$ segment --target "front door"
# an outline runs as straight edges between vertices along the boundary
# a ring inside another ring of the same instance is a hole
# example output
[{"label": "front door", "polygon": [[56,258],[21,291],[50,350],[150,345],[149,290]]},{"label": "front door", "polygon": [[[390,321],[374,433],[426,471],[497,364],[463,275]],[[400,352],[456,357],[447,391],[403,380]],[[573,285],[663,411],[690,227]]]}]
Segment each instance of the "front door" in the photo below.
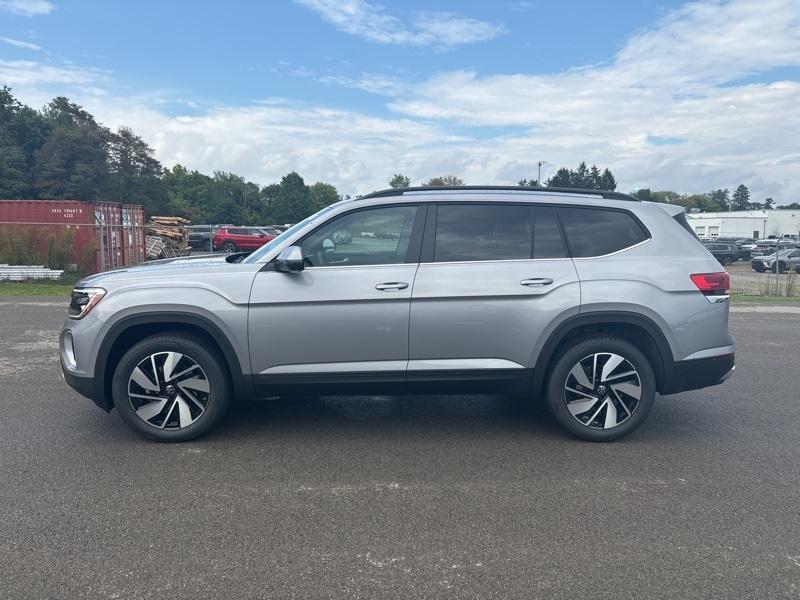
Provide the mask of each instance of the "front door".
[{"label": "front door", "polygon": [[411,393],[437,388],[453,391],[455,382],[466,382],[465,392],[524,392],[530,379],[533,354],[547,327],[569,312],[577,313],[580,302],[580,287],[573,262],[569,257],[552,207],[523,204],[480,203],[468,204],[443,203],[436,208],[430,207],[421,263],[416,276],[411,306],[408,386]]},{"label": "front door", "polygon": [[418,217],[425,210],[411,204],[359,209],[340,215],[321,225],[300,242],[305,261],[305,269],[294,274],[265,269],[256,276],[250,297],[249,337],[252,366],[258,395],[265,396],[296,392],[335,393],[343,388],[361,390],[365,393],[402,393],[405,389],[405,371],[408,359],[408,333],[410,300],[419,252],[419,239],[412,233],[423,226]]}]

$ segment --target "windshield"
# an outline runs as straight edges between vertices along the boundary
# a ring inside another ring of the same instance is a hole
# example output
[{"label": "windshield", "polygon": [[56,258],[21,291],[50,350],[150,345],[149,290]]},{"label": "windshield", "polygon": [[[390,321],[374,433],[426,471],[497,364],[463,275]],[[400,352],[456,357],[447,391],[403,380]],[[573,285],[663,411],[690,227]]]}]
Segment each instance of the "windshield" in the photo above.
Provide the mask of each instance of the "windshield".
[{"label": "windshield", "polygon": [[335,203],[324,208],[289,228],[279,235],[242,260],[241,262],[247,264],[259,262],[267,254],[273,249],[281,245],[283,241],[308,224],[313,222],[323,215],[330,211],[341,203]]}]

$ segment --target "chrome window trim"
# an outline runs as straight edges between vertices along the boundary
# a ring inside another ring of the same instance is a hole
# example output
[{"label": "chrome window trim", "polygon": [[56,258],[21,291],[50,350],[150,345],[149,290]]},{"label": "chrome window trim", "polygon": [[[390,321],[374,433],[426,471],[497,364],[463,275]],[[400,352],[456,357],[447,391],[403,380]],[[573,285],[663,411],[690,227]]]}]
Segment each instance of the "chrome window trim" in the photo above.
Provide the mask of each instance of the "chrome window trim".
[{"label": "chrome window trim", "polygon": [[418,263],[421,265],[444,265],[467,264],[509,263],[519,263],[551,261],[566,261],[573,260],[569,257],[562,257],[560,258],[543,258],[513,259],[501,259],[481,260],[459,261],[426,261]]},{"label": "chrome window trim", "polygon": [[396,267],[403,266],[416,267],[421,263],[380,263],[382,264],[366,265],[358,265],[354,264],[348,265],[343,264],[339,265],[315,266],[308,266],[304,267],[303,271],[308,271],[330,269],[353,268],[365,268],[388,267]]}]

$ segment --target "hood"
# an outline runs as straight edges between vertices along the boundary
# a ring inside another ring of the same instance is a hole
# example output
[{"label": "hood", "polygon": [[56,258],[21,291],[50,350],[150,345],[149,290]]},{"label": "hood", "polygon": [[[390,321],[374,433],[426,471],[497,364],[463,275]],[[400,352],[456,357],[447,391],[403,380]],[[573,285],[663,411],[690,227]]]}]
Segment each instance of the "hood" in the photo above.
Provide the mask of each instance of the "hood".
[{"label": "hood", "polygon": [[238,263],[245,254],[239,253],[237,254],[209,254],[171,258],[146,262],[141,264],[103,272],[88,276],[76,283],[76,287],[102,286],[104,282],[119,280],[125,280],[155,277],[164,277],[186,275],[195,272],[206,272],[223,269],[230,263]]}]

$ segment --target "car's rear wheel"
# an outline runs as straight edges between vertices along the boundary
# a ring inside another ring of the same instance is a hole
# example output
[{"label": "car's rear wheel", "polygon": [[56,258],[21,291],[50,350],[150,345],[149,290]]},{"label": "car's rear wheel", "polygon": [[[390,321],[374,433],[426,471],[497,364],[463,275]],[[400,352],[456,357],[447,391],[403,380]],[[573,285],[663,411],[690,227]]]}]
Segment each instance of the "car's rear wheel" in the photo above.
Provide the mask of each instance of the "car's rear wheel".
[{"label": "car's rear wheel", "polygon": [[222,418],[230,402],[231,388],[221,357],[201,338],[176,333],[158,335],[142,340],[126,352],[117,365],[112,384],[114,404],[125,423],[140,434],[152,440],[163,442],[178,442],[190,440],[204,434]]},{"label": "car's rear wheel", "polygon": [[600,336],[585,339],[565,349],[555,361],[550,374],[546,390],[546,398],[552,414],[562,427],[576,436],[589,441],[610,441],[626,435],[637,429],[646,418],[653,406],[656,390],[656,383],[653,369],[648,360],[634,345],[622,339],[608,336]]},{"label": "car's rear wheel", "polygon": [[226,241],[223,245],[223,249],[225,253],[233,253],[238,251],[237,245],[230,241]]}]

